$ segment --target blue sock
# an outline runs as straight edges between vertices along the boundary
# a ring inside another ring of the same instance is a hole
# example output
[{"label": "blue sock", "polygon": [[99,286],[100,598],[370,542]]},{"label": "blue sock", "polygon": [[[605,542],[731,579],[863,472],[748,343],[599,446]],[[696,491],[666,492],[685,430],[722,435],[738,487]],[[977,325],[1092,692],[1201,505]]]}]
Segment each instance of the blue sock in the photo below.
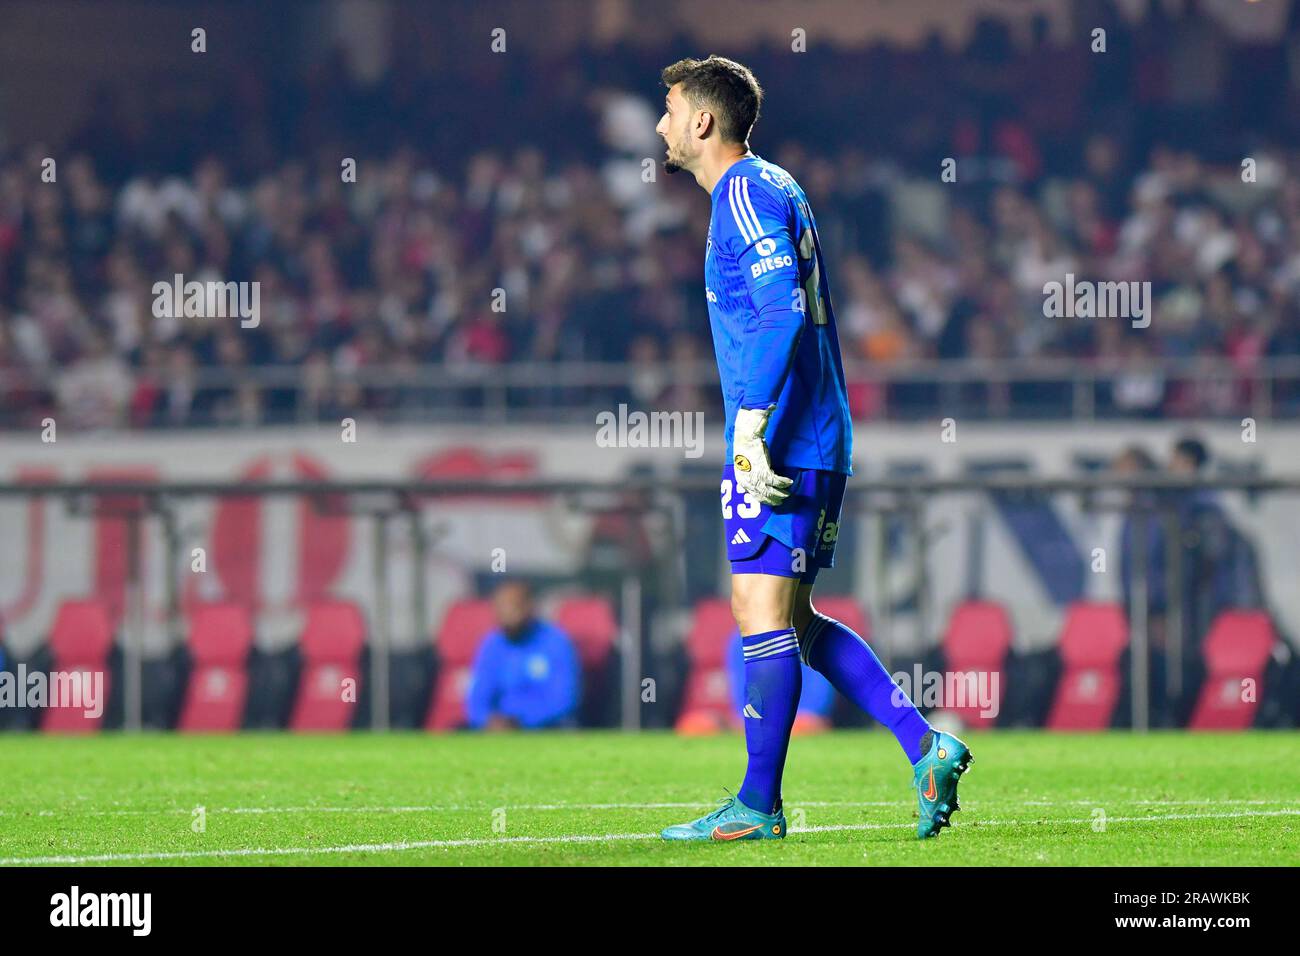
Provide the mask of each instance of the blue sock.
[{"label": "blue sock", "polygon": [[798,641],[795,629],[789,628],[744,637],[745,698],[744,722],[748,761],[745,777],[738,795],[741,802],[752,809],[767,813],[774,812],[781,798],[781,781],[792,727],[797,711],[802,685],[802,675]]},{"label": "blue sock", "polygon": [[911,763],[915,764],[923,755],[920,748],[921,739],[931,727],[903,691],[896,684],[868,644],[850,628],[840,622],[816,612],[801,638],[804,656],[809,665],[826,677],[836,689],[892,732]]}]

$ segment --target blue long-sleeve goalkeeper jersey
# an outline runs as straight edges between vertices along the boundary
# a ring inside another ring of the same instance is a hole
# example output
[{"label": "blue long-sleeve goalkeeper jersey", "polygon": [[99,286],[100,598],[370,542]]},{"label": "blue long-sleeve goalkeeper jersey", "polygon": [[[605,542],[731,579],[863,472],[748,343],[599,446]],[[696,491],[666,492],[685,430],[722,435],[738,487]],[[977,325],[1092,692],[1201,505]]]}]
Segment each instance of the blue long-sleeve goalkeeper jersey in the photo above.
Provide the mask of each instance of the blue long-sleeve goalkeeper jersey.
[{"label": "blue long-sleeve goalkeeper jersey", "polygon": [[705,268],[706,297],[725,405],[727,454],[731,460],[734,421],[737,409],[775,407],[765,436],[775,470],[802,468],[851,474],[852,434],[845,382],[828,283],[813,215],[803,190],[785,170],[754,155],[735,162],[714,186]]}]

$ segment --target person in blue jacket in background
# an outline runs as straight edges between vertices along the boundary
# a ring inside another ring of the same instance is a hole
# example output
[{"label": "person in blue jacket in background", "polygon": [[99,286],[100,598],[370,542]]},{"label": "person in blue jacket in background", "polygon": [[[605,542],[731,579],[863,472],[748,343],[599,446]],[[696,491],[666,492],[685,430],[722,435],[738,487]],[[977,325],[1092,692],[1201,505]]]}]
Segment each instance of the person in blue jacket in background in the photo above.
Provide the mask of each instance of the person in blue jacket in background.
[{"label": "person in blue jacket in background", "polygon": [[532,588],[522,580],[510,580],[499,586],[492,597],[499,627],[488,634],[475,657],[466,705],[467,723],[471,728],[488,730],[533,729],[573,726],[580,699],[581,671],[577,653],[568,635],[556,625],[536,617]]}]

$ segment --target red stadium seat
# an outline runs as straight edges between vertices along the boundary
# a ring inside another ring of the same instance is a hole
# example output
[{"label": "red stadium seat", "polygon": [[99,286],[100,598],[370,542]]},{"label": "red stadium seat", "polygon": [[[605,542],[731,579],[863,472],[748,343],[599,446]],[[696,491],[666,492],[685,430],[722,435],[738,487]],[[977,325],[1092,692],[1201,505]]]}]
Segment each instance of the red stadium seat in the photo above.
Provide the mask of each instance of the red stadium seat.
[{"label": "red stadium seat", "polygon": [[1101,730],[1109,726],[1119,699],[1121,685],[1120,660],[1129,641],[1128,623],[1119,604],[1112,603],[1076,602],[1069,606],[1058,646],[1062,672],[1046,725],[1053,730]]},{"label": "red stadium seat", "polygon": [[[1206,676],[1188,728],[1196,730],[1244,730],[1252,725],[1263,689],[1263,677],[1278,636],[1267,613],[1259,610],[1229,610],[1221,613],[1214,621],[1202,647]],[[1247,681],[1253,681],[1253,695],[1244,693]]]},{"label": "red stadium seat", "polygon": [[579,711],[579,722],[585,725],[601,726],[613,720],[614,695],[619,687],[618,675],[613,671],[614,651],[620,637],[620,628],[612,602],[602,594],[579,594],[563,599],[555,609],[554,620],[556,625],[569,636],[578,655],[582,672],[582,700]]},{"label": "red stadium seat", "polygon": [[732,717],[732,702],[726,664],[728,643],[736,630],[729,600],[713,598],[699,601],[694,609],[685,644],[689,662],[685,693],[676,728],[681,733],[697,733],[720,729],[730,724]]},{"label": "red stadium seat", "polygon": [[439,657],[438,675],[425,723],[426,728],[432,730],[448,730],[463,726],[465,722],[464,702],[468,690],[474,657],[482,640],[497,624],[491,601],[480,599],[463,599],[451,605],[438,632],[435,646]]},{"label": "red stadium seat", "polygon": [[619,626],[611,602],[601,595],[581,595],[564,599],[556,609],[554,621],[572,640],[580,658],[584,672],[601,668],[608,660],[619,635]]},{"label": "red stadium seat", "polygon": [[[109,610],[102,601],[95,600],[69,600],[59,606],[48,641],[53,655],[53,669],[59,672],[84,674],[83,680],[96,673],[102,674],[102,707],[106,707],[111,681],[106,660],[112,648],[114,635]],[[84,706],[49,706],[43,716],[41,728],[47,732],[93,732],[101,728],[103,717],[102,712],[98,717],[86,715]]]},{"label": "red stadium seat", "polygon": [[[1012,640],[1012,628],[1007,612],[999,605],[988,601],[969,600],[958,606],[951,617],[943,642],[946,669],[951,675],[986,674],[990,682],[996,674],[998,699],[995,704],[999,710],[1006,691],[1006,663]],[[968,726],[992,726],[996,721],[996,715],[985,716],[978,702],[969,700],[963,703],[948,700],[946,709],[955,713]]]},{"label": "red stadium seat", "polygon": [[179,730],[191,732],[216,732],[237,730],[241,726],[248,688],[247,659],[254,640],[254,631],[248,610],[241,605],[232,603],[195,604],[191,609],[188,645],[192,656],[192,669],[178,726]]},{"label": "red stadium seat", "polygon": [[[328,600],[315,602],[308,606],[307,620],[300,641],[303,668],[290,725],[294,731],[341,731],[350,728],[360,683],[360,658],[366,639],[365,622],[358,607],[353,602]],[[353,680],[352,693],[345,693],[345,682]]]},{"label": "red stadium seat", "polygon": [[721,598],[710,598],[698,602],[694,609],[686,640],[686,649],[692,660],[709,665],[716,664],[720,666],[725,662],[725,656],[730,639],[736,628],[729,601]]}]

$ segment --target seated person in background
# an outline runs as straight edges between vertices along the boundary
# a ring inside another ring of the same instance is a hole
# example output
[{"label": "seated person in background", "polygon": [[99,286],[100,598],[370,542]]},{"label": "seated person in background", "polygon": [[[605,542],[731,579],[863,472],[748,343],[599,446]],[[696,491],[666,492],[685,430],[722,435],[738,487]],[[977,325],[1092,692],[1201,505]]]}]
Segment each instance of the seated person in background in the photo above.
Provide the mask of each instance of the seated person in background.
[{"label": "seated person in background", "polygon": [[[802,664],[802,687],[797,711],[792,731],[793,736],[817,733],[830,729],[835,693],[834,688],[823,675],[806,664]],[[747,702],[745,698],[745,666],[743,644],[738,631],[733,634],[727,657],[727,670],[737,719],[742,720]]]},{"label": "seated person in background", "polygon": [[515,580],[501,584],[492,597],[499,627],[488,634],[475,657],[466,704],[467,721],[471,728],[493,730],[520,728],[534,729],[573,726],[580,698],[580,668],[578,656],[568,636],[552,623],[536,618],[532,590],[526,582]]}]

